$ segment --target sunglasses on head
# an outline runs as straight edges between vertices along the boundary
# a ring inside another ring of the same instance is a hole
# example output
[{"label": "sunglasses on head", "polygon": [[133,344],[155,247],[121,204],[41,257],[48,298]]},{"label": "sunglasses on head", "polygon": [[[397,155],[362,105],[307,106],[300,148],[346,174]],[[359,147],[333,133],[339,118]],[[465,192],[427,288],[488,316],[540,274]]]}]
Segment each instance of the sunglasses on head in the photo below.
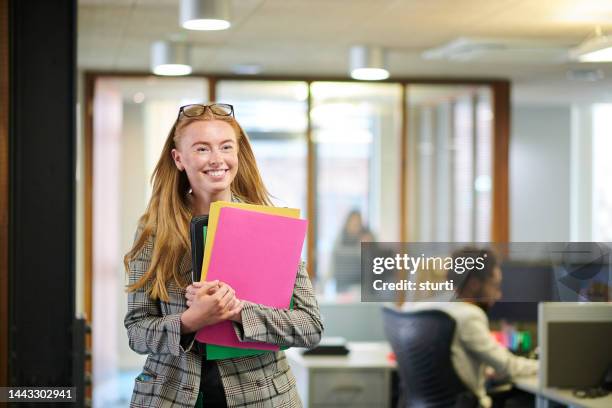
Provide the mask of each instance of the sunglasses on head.
[{"label": "sunglasses on head", "polygon": [[181,114],[186,117],[197,117],[202,115],[208,108],[213,115],[227,117],[234,117],[234,111],[233,106],[229,104],[219,103],[214,103],[206,105],[200,104],[193,104],[185,105],[180,107],[177,119],[180,118]]}]

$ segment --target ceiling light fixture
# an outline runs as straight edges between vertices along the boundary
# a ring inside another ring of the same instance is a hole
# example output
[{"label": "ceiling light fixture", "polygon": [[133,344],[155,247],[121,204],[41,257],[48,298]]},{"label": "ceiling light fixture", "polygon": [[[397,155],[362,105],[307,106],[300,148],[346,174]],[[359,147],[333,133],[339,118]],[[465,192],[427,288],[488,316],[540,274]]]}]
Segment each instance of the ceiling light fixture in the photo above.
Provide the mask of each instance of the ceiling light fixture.
[{"label": "ceiling light fixture", "polygon": [[362,80],[383,80],[389,78],[389,73],[386,67],[386,51],[381,47],[373,47],[361,45],[357,45],[350,48],[350,74],[353,79]]},{"label": "ceiling light fixture", "polygon": [[189,53],[190,49],[189,44],[165,41],[158,41],[152,44],[151,51],[151,68],[154,74],[165,76],[176,76],[189,75],[192,71],[189,60]]},{"label": "ceiling light fixture", "polygon": [[181,0],[180,5],[180,25],[184,28],[190,30],[224,30],[230,28],[230,17],[229,0]]},{"label": "ceiling light fixture", "polygon": [[569,58],[582,62],[612,62],[612,35],[603,35],[600,27],[597,27],[594,34],[580,44],[569,51]]}]

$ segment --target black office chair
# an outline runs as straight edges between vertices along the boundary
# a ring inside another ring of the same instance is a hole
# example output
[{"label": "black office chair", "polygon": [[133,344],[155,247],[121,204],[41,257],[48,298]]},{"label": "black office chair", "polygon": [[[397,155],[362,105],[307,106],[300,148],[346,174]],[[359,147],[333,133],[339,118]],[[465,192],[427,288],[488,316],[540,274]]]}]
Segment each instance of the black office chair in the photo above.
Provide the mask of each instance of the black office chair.
[{"label": "black office chair", "polygon": [[459,378],[452,364],[450,350],[456,325],[454,319],[442,311],[433,310],[413,312],[400,312],[387,308],[383,309],[385,333],[396,356],[400,381],[401,392],[398,407],[403,408],[441,408],[445,407],[462,408],[478,408],[478,399],[463,383]]}]

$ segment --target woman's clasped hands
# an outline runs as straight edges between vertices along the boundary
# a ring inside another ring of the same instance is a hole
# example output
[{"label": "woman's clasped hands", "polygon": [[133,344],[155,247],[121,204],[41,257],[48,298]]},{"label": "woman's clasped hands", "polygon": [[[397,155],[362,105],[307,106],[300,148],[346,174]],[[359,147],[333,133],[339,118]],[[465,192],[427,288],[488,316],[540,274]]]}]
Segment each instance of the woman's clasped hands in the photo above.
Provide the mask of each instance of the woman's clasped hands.
[{"label": "woman's clasped hands", "polygon": [[185,296],[187,300],[188,309],[184,311],[181,317],[181,333],[187,333],[194,332],[205,326],[212,325],[225,320],[241,321],[241,312],[243,304],[236,296],[234,289],[225,283],[216,280],[214,281],[194,282],[186,288]]}]

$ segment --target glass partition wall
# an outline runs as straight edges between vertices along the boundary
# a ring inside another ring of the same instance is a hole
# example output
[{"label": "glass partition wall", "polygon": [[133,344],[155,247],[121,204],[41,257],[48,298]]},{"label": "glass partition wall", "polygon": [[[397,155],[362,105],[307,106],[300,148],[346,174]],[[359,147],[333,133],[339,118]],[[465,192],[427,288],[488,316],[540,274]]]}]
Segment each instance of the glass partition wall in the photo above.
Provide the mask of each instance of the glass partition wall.
[{"label": "glass partition wall", "polygon": [[[131,211],[133,220],[124,219],[125,236],[120,240],[123,250],[131,239],[131,232],[150,195],[149,178],[178,107],[186,103],[208,101],[210,97],[234,105],[237,119],[250,137],[264,181],[276,205],[298,207],[310,221],[309,240],[303,253],[319,294],[328,299],[353,300],[354,296],[336,296],[348,291],[356,296],[359,285],[359,243],[364,240],[397,241],[402,238],[414,241],[486,241],[491,239],[493,177],[494,117],[492,103],[493,86],[463,84],[443,85],[433,84],[255,80],[241,78],[215,79],[209,83],[206,77],[182,78],[95,76],[94,81],[92,146],[94,160],[99,156],[98,149],[138,150],[127,163],[132,170],[122,183],[134,183],[121,198],[121,210]],[[94,194],[103,181],[93,179]],[[132,200],[135,191],[142,191],[142,197]]]},{"label": "glass partition wall", "polygon": [[342,301],[358,301],[360,293],[360,241],[399,241],[399,212],[400,112],[401,86],[397,84],[368,84],[345,82],[314,82],[311,86],[311,97],[312,103],[310,115],[314,148],[312,154],[316,157],[315,180],[316,223],[315,228],[315,269],[319,289],[326,297]]},{"label": "glass partition wall", "polygon": [[407,105],[409,130],[407,136],[408,146],[407,150],[409,186],[408,206],[410,213],[408,225],[408,235],[412,241],[469,242],[486,242],[491,240],[493,152],[493,113],[491,103],[491,89],[483,86],[414,85],[408,88]]}]

